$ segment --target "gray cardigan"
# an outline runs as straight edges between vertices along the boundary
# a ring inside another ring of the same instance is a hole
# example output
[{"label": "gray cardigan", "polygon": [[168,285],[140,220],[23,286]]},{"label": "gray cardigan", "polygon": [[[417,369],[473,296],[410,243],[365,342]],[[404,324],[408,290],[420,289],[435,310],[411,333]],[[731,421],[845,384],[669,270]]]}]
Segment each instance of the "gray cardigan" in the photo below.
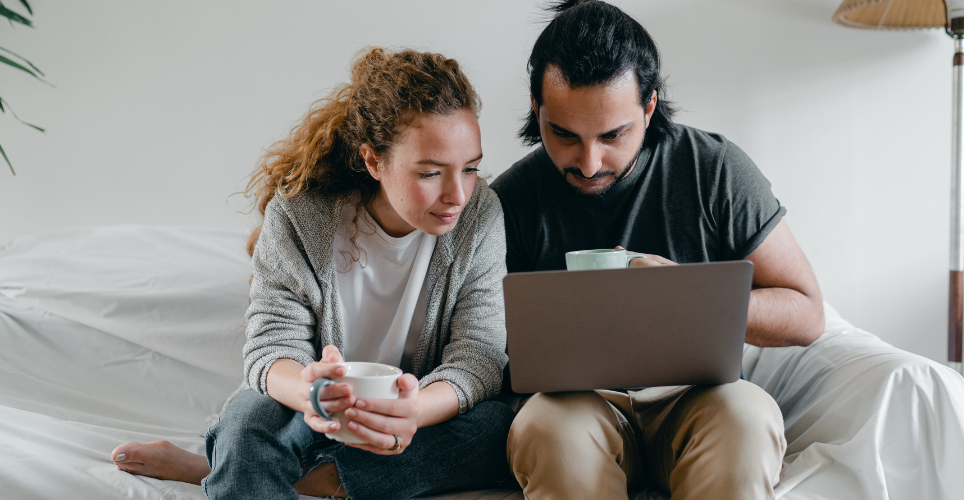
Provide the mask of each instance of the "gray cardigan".
[{"label": "gray cardigan", "polygon": [[[506,337],[502,281],[506,273],[505,261],[506,245],[502,207],[496,195],[480,178],[454,229],[438,237],[423,286],[428,298],[426,320],[412,356],[412,370],[422,387],[441,380],[451,384],[458,396],[460,413],[464,413],[476,403],[500,393],[502,372],[507,360],[505,349]],[[306,365],[319,359],[324,345],[333,344],[343,351],[345,333],[342,328],[333,253],[333,240],[347,196],[333,197],[302,193],[289,198],[275,196],[266,207],[263,228],[252,255],[253,277],[250,291],[251,303],[247,311],[247,340],[243,348],[245,378],[248,385],[265,394],[267,370],[276,359],[289,358]]]}]

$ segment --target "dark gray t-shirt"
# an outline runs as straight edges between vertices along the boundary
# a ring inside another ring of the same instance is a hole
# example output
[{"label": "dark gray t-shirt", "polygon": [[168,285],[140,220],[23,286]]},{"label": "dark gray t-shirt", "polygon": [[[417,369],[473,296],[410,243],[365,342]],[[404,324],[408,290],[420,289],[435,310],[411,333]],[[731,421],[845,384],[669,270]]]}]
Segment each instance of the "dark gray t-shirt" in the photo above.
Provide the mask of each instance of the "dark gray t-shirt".
[{"label": "dark gray t-shirt", "polygon": [[633,171],[600,196],[581,195],[566,181],[541,147],[515,164],[491,184],[503,204],[506,225],[508,273],[566,269],[564,252],[622,246],[631,251],[656,254],[680,263],[740,260],[751,254],[779,222],[786,211],[772,193],[769,182],[745,153],[724,137],[677,124],[677,132],[654,146],[644,146]]}]

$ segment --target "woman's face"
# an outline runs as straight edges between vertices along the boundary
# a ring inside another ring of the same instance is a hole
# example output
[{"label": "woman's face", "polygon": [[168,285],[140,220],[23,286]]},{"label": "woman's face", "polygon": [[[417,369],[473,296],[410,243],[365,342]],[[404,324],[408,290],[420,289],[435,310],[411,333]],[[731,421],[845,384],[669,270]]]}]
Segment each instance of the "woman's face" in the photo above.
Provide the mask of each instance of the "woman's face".
[{"label": "woman's face", "polygon": [[482,158],[480,129],[475,115],[468,109],[447,115],[421,114],[414,118],[398,137],[389,157],[378,157],[368,145],[361,145],[361,152],[371,175],[380,182],[380,190],[368,207],[372,215],[386,233],[395,237],[400,237],[417,229],[432,235],[441,235],[454,228],[465,205],[471,196],[477,179],[478,166]]}]

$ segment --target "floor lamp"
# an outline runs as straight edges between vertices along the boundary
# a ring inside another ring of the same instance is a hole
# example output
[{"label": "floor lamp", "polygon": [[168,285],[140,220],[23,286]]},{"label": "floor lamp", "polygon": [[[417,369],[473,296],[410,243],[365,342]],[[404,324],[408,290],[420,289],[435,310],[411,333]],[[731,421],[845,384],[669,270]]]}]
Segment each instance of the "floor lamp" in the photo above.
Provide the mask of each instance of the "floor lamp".
[{"label": "floor lamp", "polygon": [[962,196],[964,181],[961,170],[964,163],[964,89],[964,0],[844,0],[833,16],[833,21],[844,26],[869,29],[909,29],[942,28],[955,40],[955,53],[953,59],[952,158],[951,169],[949,310],[948,314],[948,365],[962,373],[962,332],[964,328],[964,206]]}]

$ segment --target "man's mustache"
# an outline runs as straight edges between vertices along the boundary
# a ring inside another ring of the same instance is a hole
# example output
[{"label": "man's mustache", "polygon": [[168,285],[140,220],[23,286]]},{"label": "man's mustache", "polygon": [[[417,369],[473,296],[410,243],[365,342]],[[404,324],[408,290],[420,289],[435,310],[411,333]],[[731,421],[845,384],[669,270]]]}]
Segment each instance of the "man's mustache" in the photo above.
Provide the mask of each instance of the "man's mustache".
[{"label": "man's mustache", "polygon": [[592,176],[588,177],[584,176],[581,171],[577,168],[573,167],[568,167],[563,169],[563,174],[570,174],[577,177],[587,180],[596,180],[601,179],[608,176],[615,176],[615,172],[607,170],[603,170],[599,171]]}]

